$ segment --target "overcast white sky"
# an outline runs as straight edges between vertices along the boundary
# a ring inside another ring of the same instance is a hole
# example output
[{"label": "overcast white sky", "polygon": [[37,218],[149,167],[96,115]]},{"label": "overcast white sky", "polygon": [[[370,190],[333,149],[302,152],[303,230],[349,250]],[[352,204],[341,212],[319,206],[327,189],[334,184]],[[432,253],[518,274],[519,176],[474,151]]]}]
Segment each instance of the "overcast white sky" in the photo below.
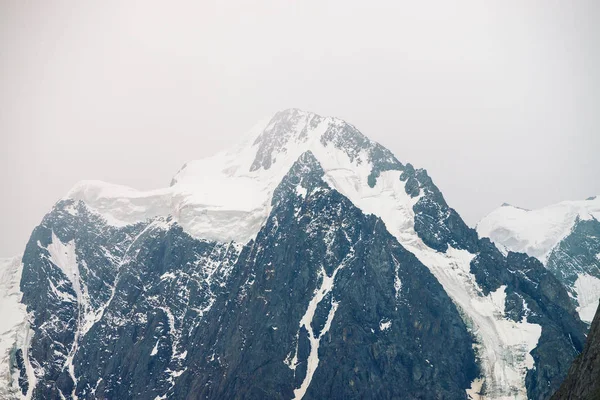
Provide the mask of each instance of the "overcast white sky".
[{"label": "overcast white sky", "polygon": [[260,120],[278,110],[293,107],[344,118],[367,135],[391,149],[399,159],[427,169],[448,200],[471,225],[504,201],[528,208],[600,194],[600,2],[596,1],[350,1],[149,1],[0,1],[0,160],[1,208],[0,257],[21,253],[31,231],[53,204],[81,179],[99,179],[145,189],[167,186],[173,174],[188,160],[205,157],[225,147]]}]

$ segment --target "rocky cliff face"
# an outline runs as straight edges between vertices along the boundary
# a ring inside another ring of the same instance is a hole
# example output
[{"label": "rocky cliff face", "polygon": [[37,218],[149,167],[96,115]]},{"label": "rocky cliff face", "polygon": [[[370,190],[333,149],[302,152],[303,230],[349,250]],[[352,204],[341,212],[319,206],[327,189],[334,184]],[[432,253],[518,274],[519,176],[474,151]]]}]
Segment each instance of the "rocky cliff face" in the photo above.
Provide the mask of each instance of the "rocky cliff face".
[{"label": "rocky cliff face", "polygon": [[551,250],[546,263],[547,268],[555,274],[567,287],[572,298],[576,300],[578,311],[582,320],[589,322],[593,319],[600,296],[600,222],[594,218],[587,220],[577,218],[569,234],[565,237]]},{"label": "rocky cliff face", "polygon": [[570,372],[558,391],[552,396],[552,400],[595,400],[600,399],[600,307],[595,315],[589,332],[584,350],[575,360],[569,371]]},{"label": "rocky cliff face", "polygon": [[176,175],[170,188],[146,193],[96,182],[82,183],[57,204],[34,231],[22,257],[21,291],[25,323],[12,330],[30,339],[14,341],[10,348],[5,385],[14,398],[44,399],[351,398],[460,399],[549,398],[567,373],[568,365],[583,348],[585,329],[565,288],[537,259],[516,253],[502,254],[489,240],[480,238],[447,203],[425,170],[402,164],[387,150],[341,120],[289,109],[250,133],[241,146],[207,160],[189,163]]}]

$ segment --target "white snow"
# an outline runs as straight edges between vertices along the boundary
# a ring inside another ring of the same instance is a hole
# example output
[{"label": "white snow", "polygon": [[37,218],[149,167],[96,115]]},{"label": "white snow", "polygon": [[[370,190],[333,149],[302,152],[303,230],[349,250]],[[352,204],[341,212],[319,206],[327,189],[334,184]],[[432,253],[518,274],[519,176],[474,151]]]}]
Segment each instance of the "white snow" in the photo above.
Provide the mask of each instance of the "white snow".
[{"label": "white snow", "polygon": [[155,356],[158,352],[158,347],[160,340],[157,340],[155,345],[152,350],[150,354],[150,356]]},{"label": "white snow", "polygon": [[172,354],[171,352],[173,358],[177,357],[177,346],[180,338],[180,334],[177,330],[175,324],[175,318],[173,314],[169,308],[164,306],[160,306],[159,308],[164,312],[167,317],[168,323],[169,335],[172,339]]},{"label": "white snow", "polygon": [[396,299],[400,298],[402,286],[402,282],[399,276],[399,269],[400,265],[396,258],[392,254],[392,258],[394,262],[395,266],[394,270],[395,270],[394,284],[395,294]]},{"label": "white snow", "polygon": [[75,250],[75,245],[73,240],[66,244],[62,243],[58,237],[52,231],[52,241],[47,248],[51,262],[60,269],[69,280],[76,294],[78,303],[80,302],[83,296],[78,265]]},{"label": "white snow", "polygon": [[[7,398],[17,394],[19,391],[17,379],[18,379],[18,372],[12,375],[9,370],[9,360],[11,350],[15,347],[22,348],[28,363],[28,344],[27,339],[30,334],[30,330],[28,325],[26,307],[20,303],[22,295],[19,288],[22,270],[22,265],[20,257],[5,259],[0,259],[0,373],[0,398]],[[36,378],[30,375],[30,382],[34,379]],[[28,369],[28,373],[34,373]]]},{"label": "white snow", "polygon": [[477,378],[472,382],[471,387],[471,388],[466,390],[468,398],[468,399],[475,400],[482,400],[485,398],[481,393],[485,380],[481,378]]},{"label": "white snow", "polygon": [[121,226],[135,223],[159,216],[172,216],[189,234],[198,237],[226,242],[233,240],[244,244],[254,236],[268,215],[269,200],[273,190],[287,171],[276,169],[269,171],[260,170],[253,173],[248,172],[257,148],[250,146],[248,142],[262,132],[263,125],[252,130],[246,141],[231,151],[222,152],[208,159],[190,162],[173,178],[178,182],[172,187],[144,192],[129,188],[97,181],[84,181],[79,183],[68,193],[67,198],[83,201],[91,210],[100,214],[110,225]]},{"label": "white snow", "polygon": [[587,274],[579,274],[574,286],[574,288],[577,294],[577,299],[579,306],[577,310],[580,316],[581,320],[586,322],[591,323],[597,310],[600,297],[600,279]]},{"label": "white snow", "polygon": [[522,252],[539,259],[545,263],[550,252],[571,230],[578,216],[582,220],[593,218],[600,220],[600,195],[593,199],[580,201],[566,201],[535,210],[525,210],[514,206],[506,205],[498,208],[482,219],[477,225],[477,231],[481,237],[488,237],[495,243],[511,251]]},{"label": "white snow", "polygon": [[176,277],[174,273],[170,272],[167,272],[162,275],[161,275],[160,279],[161,281],[163,280],[176,279]]},{"label": "white snow", "polygon": [[296,335],[296,337],[295,344],[296,342],[295,350],[293,353],[293,357],[291,351],[288,355],[284,361],[284,365],[285,363],[291,370],[295,372],[295,370],[298,364],[298,352],[299,334],[299,330]]},{"label": "white snow", "polygon": [[391,321],[386,321],[382,320],[379,325],[380,331],[384,331],[389,329],[391,327],[392,323]]},{"label": "white snow", "polygon": [[308,190],[301,185],[299,183],[296,187],[296,193],[300,196],[304,198],[305,196],[306,198],[307,191]]},{"label": "white snow", "polygon": [[484,296],[469,268],[470,262],[474,256],[466,251],[451,248],[445,253],[438,253],[422,248],[410,248],[424,264],[428,266],[457,306],[478,341],[476,347],[480,359],[486,391],[485,399],[526,398],[525,378],[526,370],[533,368],[533,357],[528,353],[536,347],[541,333],[541,326],[523,321],[517,323],[504,317],[505,287],[501,287],[496,291]]}]

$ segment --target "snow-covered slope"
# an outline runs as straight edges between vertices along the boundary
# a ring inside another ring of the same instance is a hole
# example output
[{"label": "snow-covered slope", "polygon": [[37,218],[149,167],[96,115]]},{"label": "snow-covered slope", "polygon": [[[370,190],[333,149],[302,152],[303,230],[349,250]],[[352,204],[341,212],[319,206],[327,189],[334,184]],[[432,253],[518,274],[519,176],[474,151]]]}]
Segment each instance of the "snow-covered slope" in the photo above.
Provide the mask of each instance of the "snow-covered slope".
[{"label": "snow-covered slope", "polygon": [[484,217],[477,225],[477,231],[480,236],[489,238],[503,249],[516,252],[522,252],[535,257],[545,262],[551,250],[564,238],[570,233],[578,217],[583,220],[594,218],[600,220],[600,197],[597,196],[583,201],[565,201],[535,210],[528,210],[505,204]]},{"label": "snow-covered slope", "polygon": [[579,314],[582,320],[590,323],[597,309],[600,296],[600,228],[600,197],[596,196],[582,201],[566,201],[535,210],[527,210],[508,205],[504,205],[483,218],[477,225],[478,234],[483,237],[488,237],[503,251],[522,252],[539,259],[569,288],[571,296],[577,301]]},{"label": "snow-covered slope", "polygon": [[26,309],[25,305],[20,303],[22,295],[19,289],[19,283],[21,276],[22,264],[19,256],[14,258],[0,259],[0,374],[1,378],[0,391],[0,398],[7,398],[8,396],[19,392],[18,381],[18,370],[16,376],[9,368],[9,358],[14,357],[15,343],[19,347],[26,347],[26,343],[29,331],[27,324]]}]

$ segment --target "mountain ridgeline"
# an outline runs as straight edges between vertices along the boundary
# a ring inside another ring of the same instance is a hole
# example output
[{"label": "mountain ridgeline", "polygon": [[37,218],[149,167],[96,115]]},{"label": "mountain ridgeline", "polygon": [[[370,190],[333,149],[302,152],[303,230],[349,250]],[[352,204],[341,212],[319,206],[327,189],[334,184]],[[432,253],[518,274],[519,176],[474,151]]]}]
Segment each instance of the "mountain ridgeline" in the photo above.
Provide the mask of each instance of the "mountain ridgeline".
[{"label": "mountain ridgeline", "polygon": [[343,121],[293,109],[277,113],[270,121],[254,129],[240,145],[209,159],[188,163],[174,178],[170,188],[146,193],[97,182],[83,182],[55,205],[32,234],[22,257],[21,302],[28,308],[7,360],[9,372],[0,385],[7,398],[48,399],[457,399],[550,398],[566,376],[571,362],[584,349],[585,328],[565,287],[538,259],[519,253],[502,254],[490,240],[478,236],[447,203],[425,170],[398,161],[393,154]]}]

